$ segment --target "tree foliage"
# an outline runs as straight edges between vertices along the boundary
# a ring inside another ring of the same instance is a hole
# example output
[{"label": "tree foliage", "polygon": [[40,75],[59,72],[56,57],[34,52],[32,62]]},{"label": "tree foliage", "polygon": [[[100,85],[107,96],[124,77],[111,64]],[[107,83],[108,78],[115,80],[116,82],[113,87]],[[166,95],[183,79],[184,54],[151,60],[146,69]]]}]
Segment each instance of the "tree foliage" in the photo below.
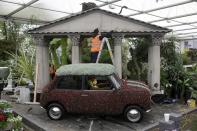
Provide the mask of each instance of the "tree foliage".
[{"label": "tree foliage", "polygon": [[21,49],[20,48],[17,56],[15,55],[17,54],[11,53],[10,52],[10,56],[14,59],[16,59],[16,56],[17,58],[17,64],[12,64],[12,66],[11,66],[13,71],[11,71],[15,73],[16,76],[18,73],[18,77],[22,78],[18,81],[21,82],[19,81],[23,78],[26,78],[32,81],[33,84],[35,84],[34,82],[35,66],[35,49],[32,55],[31,53],[31,55],[26,52],[24,51],[26,50]]},{"label": "tree foliage", "polygon": [[189,88],[192,84],[192,80],[188,74],[184,69],[183,66],[183,62],[182,55],[178,52],[176,51],[177,45],[176,46],[177,41],[176,38],[172,37],[171,37],[162,43],[161,48],[161,58],[162,56],[161,63],[161,85],[163,89],[164,87],[166,94],[170,97],[179,98],[183,99],[189,89]]},{"label": "tree foliage", "polygon": [[8,61],[10,56],[6,53],[4,52],[14,53],[18,54],[17,53],[18,48],[19,50],[19,45],[22,41],[23,43],[24,37],[25,39],[24,35],[21,34],[21,30],[20,30],[22,26],[22,25],[12,21],[7,21],[3,22],[0,22],[0,64],[1,64],[0,66],[4,66],[4,64],[2,63],[4,63],[8,64],[9,63],[5,61]]},{"label": "tree foliage", "polygon": [[128,69],[131,73],[129,77],[130,79],[143,80],[147,81],[147,69],[148,53],[148,48],[150,41],[148,38],[130,38],[128,39],[129,43],[129,50],[131,58],[130,59],[128,63]]},{"label": "tree foliage", "polygon": [[[65,38],[55,38],[50,42],[50,46],[49,46],[51,57],[52,55],[51,62],[54,66],[55,64],[55,67],[56,69],[60,67],[61,65],[65,65],[69,63],[70,63],[70,57],[69,57],[71,53],[70,49],[71,49],[70,43],[67,37]],[[58,52],[57,49],[60,48],[61,50],[61,52]],[[59,53],[61,54],[58,54]]]}]

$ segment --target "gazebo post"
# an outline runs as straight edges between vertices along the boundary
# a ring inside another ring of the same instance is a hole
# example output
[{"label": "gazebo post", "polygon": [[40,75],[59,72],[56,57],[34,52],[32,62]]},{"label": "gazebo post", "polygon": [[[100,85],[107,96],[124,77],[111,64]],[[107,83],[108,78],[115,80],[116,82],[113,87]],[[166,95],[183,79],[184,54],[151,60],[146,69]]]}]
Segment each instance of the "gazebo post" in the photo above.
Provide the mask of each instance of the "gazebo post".
[{"label": "gazebo post", "polygon": [[72,45],[72,64],[79,63],[79,43],[80,35],[78,34],[71,34],[73,35],[68,35],[69,39],[70,38]]},{"label": "gazebo post", "polygon": [[152,94],[161,94],[160,85],[160,46],[162,42],[163,35],[161,34],[154,34],[152,35],[151,36],[152,40],[152,44],[149,46],[148,53],[148,83],[151,88]]},{"label": "gazebo post", "polygon": [[113,34],[112,36],[114,44],[114,64],[116,65],[114,65],[118,74],[121,79],[122,77],[122,49],[121,48],[123,36],[122,34]]},{"label": "gazebo post", "polygon": [[37,93],[41,93],[42,92],[42,88],[49,82],[49,49],[48,44],[49,46],[49,41],[46,39],[44,39],[44,36],[42,36],[38,35],[40,36],[36,36],[34,37],[36,44],[36,65],[39,65],[38,70],[36,70],[37,79],[37,83],[34,84],[37,84]]}]

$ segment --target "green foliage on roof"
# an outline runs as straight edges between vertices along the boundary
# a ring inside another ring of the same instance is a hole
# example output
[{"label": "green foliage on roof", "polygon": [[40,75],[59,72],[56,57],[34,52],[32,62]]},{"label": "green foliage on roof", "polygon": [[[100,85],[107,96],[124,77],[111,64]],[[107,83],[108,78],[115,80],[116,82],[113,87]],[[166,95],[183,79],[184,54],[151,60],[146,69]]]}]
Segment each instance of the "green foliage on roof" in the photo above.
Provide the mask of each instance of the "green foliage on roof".
[{"label": "green foliage on roof", "polygon": [[89,63],[87,64],[73,64],[61,66],[57,71],[56,74],[57,76],[72,75],[104,75],[102,76],[106,75],[110,75],[114,73],[115,73],[115,67],[113,65],[107,64],[99,64]]}]

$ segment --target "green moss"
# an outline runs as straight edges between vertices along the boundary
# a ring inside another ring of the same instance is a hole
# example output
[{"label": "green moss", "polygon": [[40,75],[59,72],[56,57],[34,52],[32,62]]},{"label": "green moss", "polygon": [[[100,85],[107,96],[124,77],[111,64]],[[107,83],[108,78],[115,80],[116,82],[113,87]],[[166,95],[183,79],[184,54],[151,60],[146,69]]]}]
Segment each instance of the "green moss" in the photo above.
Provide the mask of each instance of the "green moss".
[{"label": "green moss", "polygon": [[56,74],[58,75],[56,76],[72,75],[110,75],[114,73],[115,73],[115,69],[114,66],[113,66],[109,64],[94,64],[91,63],[87,64],[74,64],[61,66],[57,71]]}]

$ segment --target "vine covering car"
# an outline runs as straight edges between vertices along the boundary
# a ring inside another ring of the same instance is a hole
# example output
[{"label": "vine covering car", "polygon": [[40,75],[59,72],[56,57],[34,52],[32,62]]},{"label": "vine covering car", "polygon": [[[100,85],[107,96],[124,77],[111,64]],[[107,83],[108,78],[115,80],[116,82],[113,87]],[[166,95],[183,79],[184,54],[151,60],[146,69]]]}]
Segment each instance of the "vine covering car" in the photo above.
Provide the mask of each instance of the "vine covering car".
[{"label": "vine covering car", "polygon": [[[147,85],[143,83],[134,81],[127,81],[120,79],[116,73],[114,66],[107,64],[95,64],[77,64],[65,65],[59,68],[56,73],[56,77],[43,88],[43,90],[40,101],[41,106],[45,108],[50,119],[55,120],[61,119],[65,113],[73,112],[71,113],[88,113],[112,115],[118,115],[122,114],[128,121],[133,122],[138,122],[142,120],[144,112],[150,111],[151,107],[150,92]],[[93,86],[95,83],[95,87]]]}]

